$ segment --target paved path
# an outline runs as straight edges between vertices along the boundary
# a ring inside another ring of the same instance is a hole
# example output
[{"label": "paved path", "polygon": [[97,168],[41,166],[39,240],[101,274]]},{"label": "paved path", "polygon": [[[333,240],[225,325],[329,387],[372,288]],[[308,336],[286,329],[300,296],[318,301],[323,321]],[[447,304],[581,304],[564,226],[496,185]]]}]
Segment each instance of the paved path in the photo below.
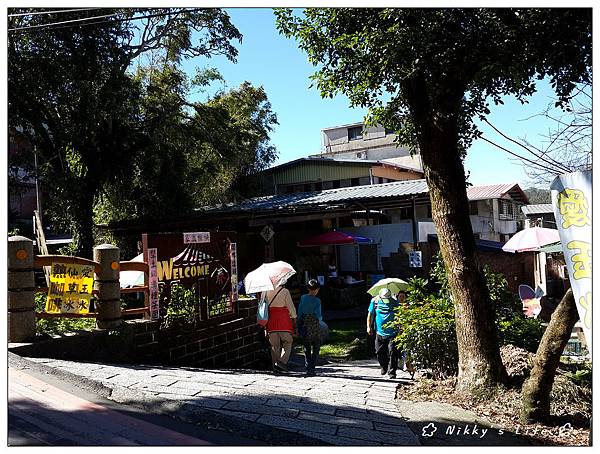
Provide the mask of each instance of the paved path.
[{"label": "paved path", "polygon": [[9,421],[8,442],[10,446],[27,445],[81,445],[85,446],[114,445],[148,445],[152,446],[187,445],[195,446],[212,444],[206,440],[181,433],[114,410],[106,406],[85,399],[60,389],[21,371],[9,368],[8,372],[9,382],[8,399]]},{"label": "paved path", "polygon": [[[213,370],[190,368],[135,366],[74,362],[40,358],[28,358],[28,360],[96,381],[113,390],[113,398],[124,392],[135,392],[155,402],[176,402],[265,425],[306,436],[325,444],[344,445],[418,445],[419,441],[400,415],[394,402],[395,390],[399,380],[391,380],[380,375],[376,361],[370,360],[327,365],[319,368],[319,376],[305,377],[297,373],[283,375],[247,370]],[[400,372],[399,379],[408,378]]]}]

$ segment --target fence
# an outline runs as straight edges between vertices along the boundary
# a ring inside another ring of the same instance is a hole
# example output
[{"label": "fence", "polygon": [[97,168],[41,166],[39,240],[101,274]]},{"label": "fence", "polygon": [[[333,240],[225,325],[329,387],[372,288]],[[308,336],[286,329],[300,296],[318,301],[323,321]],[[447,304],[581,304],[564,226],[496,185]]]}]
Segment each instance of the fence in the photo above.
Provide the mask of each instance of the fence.
[{"label": "fence", "polygon": [[[148,274],[148,264],[141,262],[120,261],[120,249],[112,245],[104,244],[94,248],[92,260],[82,258],[57,255],[33,255],[33,241],[25,237],[17,236],[8,238],[8,342],[28,342],[34,339],[36,329],[35,324],[36,318],[67,317],[88,317],[96,319],[97,328],[102,329],[116,328],[121,325],[123,316],[144,315],[148,313],[148,286],[140,286],[127,289],[120,289],[119,276],[120,271],[140,271]],[[84,314],[35,312],[35,292],[47,292],[49,288],[35,287],[34,270],[41,268],[51,266],[54,261],[69,264],[88,265],[94,268],[94,287],[92,294],[96,296],[95,312]],[[144,308],[122,310],[120,299],[121,293],[144,292],[146,295]]]}]

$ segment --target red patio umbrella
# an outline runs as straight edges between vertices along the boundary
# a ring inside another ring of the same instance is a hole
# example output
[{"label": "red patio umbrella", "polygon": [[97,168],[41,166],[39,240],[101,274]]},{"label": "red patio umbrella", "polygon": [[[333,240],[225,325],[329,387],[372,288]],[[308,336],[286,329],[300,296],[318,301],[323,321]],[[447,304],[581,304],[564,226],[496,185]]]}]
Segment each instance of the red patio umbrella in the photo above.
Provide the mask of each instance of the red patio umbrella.
[{"label": "red patio umbrella", "polygon": [[367,244],[372,243],[372,239],[338,231],[331,231],[304,239],[298,242],[297,245],[303,247],[333,245],[356,244]]}]

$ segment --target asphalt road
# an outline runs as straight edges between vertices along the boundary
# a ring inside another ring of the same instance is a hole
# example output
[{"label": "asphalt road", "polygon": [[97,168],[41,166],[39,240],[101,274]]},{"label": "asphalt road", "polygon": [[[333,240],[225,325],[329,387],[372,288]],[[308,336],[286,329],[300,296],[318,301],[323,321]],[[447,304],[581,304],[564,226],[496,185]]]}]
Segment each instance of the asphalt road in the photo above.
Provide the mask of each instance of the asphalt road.
[{"label": "asphalt road", "polygon": [[79,388],[75,385],[35,370],[20,370],[9,366],[8,375],[8,446],[141,446],[249,445],[258,443],[253,440],[237,437],[217,431],[211,431],[175,420],[164,415],[155,415],[118,404]]}]

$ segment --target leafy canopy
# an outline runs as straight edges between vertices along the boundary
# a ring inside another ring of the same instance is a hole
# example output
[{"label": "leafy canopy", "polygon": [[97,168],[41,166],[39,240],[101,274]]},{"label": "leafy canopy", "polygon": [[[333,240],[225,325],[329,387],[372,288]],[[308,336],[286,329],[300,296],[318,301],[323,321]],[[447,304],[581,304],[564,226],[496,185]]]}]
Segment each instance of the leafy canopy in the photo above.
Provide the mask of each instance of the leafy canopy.
[{"label": "leafy canopy", "polygon": [[[400,132],[400,142],[414,146],[425,122],[436,123],[453,116],[458,120],[460,144],[464,150],[478,133],[472,120],[475,115],[489,114],[488,98],[499,104],[503,95],[513,95],[522,102],[535,91],[535,80],[548,77],[557,93],[559,105],[566,103],[576,83],[589,81],[591,68],[591,9],[434,9],[310,8],[304,10],[302,16],[295,16],[291,9],[281,9],[276,12],[278,29],[286,36],[296,38],[301,49],[307,52],[309,61],[319,68],[312,77],[323,97],[332,97],[340,92],[349,97],[352,106],[370,107],[368,121],[381,123]],[[409,99],[417,83],[424,97],[415,100]]]}]

